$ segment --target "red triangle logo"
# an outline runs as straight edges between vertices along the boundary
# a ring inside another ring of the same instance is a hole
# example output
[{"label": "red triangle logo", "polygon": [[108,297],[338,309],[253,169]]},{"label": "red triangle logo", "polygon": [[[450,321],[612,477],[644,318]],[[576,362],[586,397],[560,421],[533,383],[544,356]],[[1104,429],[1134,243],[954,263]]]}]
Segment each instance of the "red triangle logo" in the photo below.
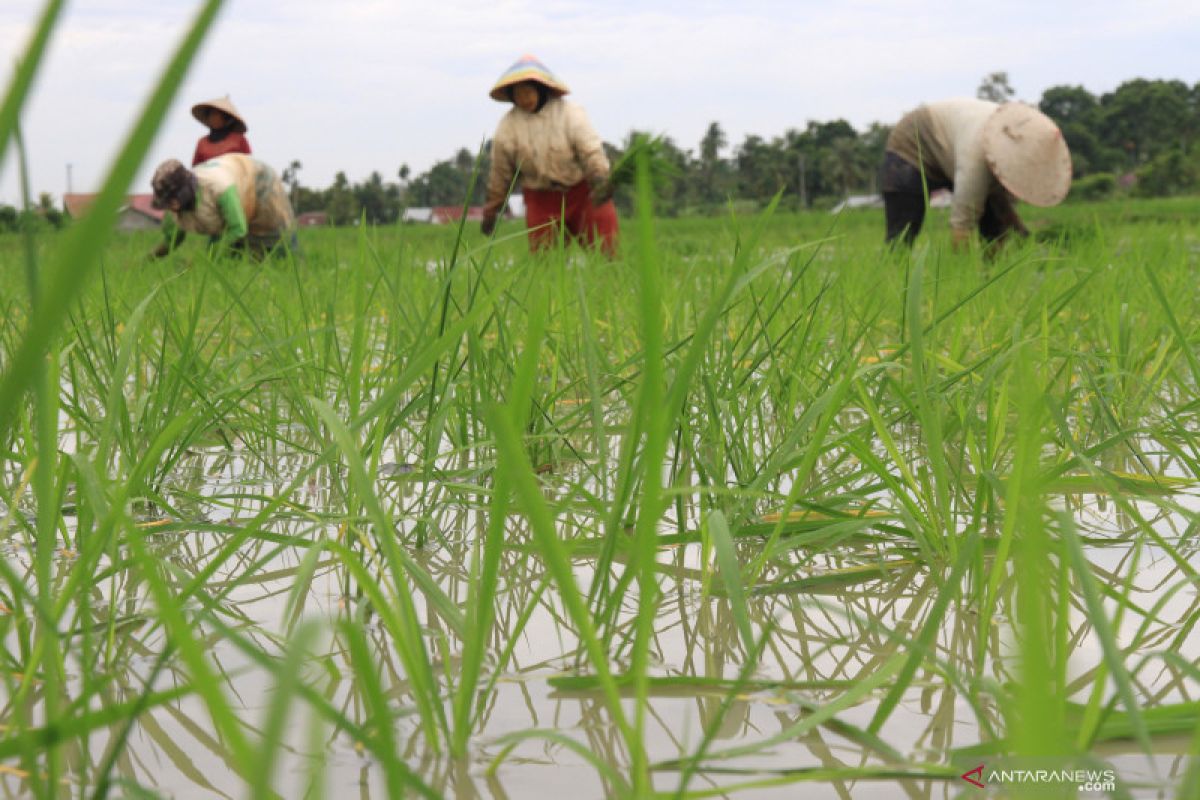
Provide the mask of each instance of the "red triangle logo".
[{"label": "red triangle logo", "polygon": [[985,788],[985,784],[982,782],[984,765],[982,763],[973,769],[961,775],[964,780],[979,788]]}]

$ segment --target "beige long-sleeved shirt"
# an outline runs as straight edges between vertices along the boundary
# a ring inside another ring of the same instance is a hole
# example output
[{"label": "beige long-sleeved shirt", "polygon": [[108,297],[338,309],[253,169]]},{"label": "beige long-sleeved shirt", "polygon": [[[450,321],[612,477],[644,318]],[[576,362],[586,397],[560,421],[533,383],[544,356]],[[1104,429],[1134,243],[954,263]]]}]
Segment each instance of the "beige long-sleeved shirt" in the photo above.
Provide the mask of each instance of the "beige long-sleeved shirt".
[{"label": "beige long-sleeved shirt", "polygon": [[530,113],[515,106],[500,120],[492,144],[487,207],[491,211],[499,207],[507,193],[514,177],[519,172],[521,188],[537,190],[564,190],[584,180],[591,181],[608,177],[610,168],[601,139],[592,126],[583,108],[560,98],[551,98],[538,112]]},{"label": "beige long-sleeved shirt", "polygon": [[984,213],[988,194],[1002,189],[987,166],[982,141],[982,130],[987,120],[999,107],[996,103],[970,98],[961,98],[925,104],[902,118],[889,135],[886,147],[913,165],[924,166],[927,175],[953,184],[953,193],[950,218],[952,229],[967,230],[973,228]]},{"label": "beige long-sleeved shirt", "polygon": [[178,228],[188,232],[219,236],[224,233],[228,224],[228,212],[222,210],[222,196],[231,191],[236,195],[247,232],[253,236],[272,235],[295,226],[294,214],[282,183],[270,166],[248,155],[230,153],[219,156],[192,168],[198,182],[195,208],[178,214]]}]

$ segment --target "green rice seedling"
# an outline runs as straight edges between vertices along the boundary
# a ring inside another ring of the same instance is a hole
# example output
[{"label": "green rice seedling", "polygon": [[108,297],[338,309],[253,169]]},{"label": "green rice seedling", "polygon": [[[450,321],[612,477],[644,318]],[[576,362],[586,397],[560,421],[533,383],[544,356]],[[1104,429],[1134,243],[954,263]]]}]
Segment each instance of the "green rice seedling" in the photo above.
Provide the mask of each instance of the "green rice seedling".
[{"label": "green rice seedling", "polygon": [[[304,257],[254,265],[183,248],[165,262],[143,262],[150,236],[107,237],[27,365],[0,435],[0,755],[4,788],[13,794],[329,794],[353,780],[365,796],[508,794],[563,779],[579,794],[729,796],[803,788],[819,795],[956,793],[969,755],[995,762],[1023,754],[1090,764],[1116,751],[1123,783],[1189,784],[1163,766],[1195,731],[1195,500],[1200,464],[1191,327],[1195,200],[1053,209],[1047,224],[1095,227],[1095,235],[1016,243],[987,263],[948,250],[938,232],[913,256],[880,250],[878,215],[790,213],[775,205],[751,219],[654,219],[645,180],[621,255],[609,262],[571,248],[530,256],[521,235],[473,241],[473,232],[412,226],[303,231]],[[0,381],[31,341],[31,289],[45,304],[52,274],[30,281],[24,239],[0,235]],[[60,264],[82,228],[34,240],[38,264]]]},{"label": "green rice seedling", "polygon": [[[222,4],[219,0],[211,0],[202,6],[195,22],[170,62],[118,157],[91,210],[70,233],[58,257],[47,272],[44,291],[30,316],[29,326],[18,349],[14,352],[0,384],[0,436],[6,432],[20,396],[32,381],[33,363],[46,349],[68,309],[70,302],[84,284],[111,232],[111,221],[179,85]],[[36,57],[42,50],[62,4],[53,2],[48,5],[31,50],[35,60],[20,71],[4,104],[6,117],[14,122],[36,65]],[[9,129],[7,123],[0,131],[0,139],[7,139]]]}]

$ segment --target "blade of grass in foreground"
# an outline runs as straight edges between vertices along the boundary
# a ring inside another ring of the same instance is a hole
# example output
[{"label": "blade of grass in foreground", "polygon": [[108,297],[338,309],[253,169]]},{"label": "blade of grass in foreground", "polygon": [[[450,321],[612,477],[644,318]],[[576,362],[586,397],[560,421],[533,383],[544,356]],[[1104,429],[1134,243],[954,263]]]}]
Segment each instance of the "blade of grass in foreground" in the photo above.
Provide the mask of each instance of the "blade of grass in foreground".
[{"label": "blade of grass in foreground", "polygon": [[745,594],[742,577],[736,552],[726,519],[720,510],[714,510],[709,516],[707,520],[729,605],[747,653],[754,651],[755,647],[752,627],[745,601]]},{"label": "blade of grass in foreground", "polygon": [[[793,742],[836,717],[839,713],[859,705],[871,694],[897,676],[905,661],[905,653],[899,650],[881,664],[878,670],[862,680],[857,682],[846,692],[813,709],[812,713],[802,717],[795,723],[788,726],[761,741],[708,753],[707,759],[727,759],[747,755],[760,754],[771,747],[787,742]],[[873,735],[877,732],[868,728],[867,732]],[[681,765],[686,761],[672,762]]]},{"label": "blade of grass in foreground", "polygon": [[51,0],[46,5],[24,52],[17,62],[17,66],[3,104],[0,108],[0,163],[1,165],[9,140],[16,131],[21,111],[43,57],[52,32],[65,5],[65,0]]},{"label": "blade of grass in foreground", "polygon": [[284,744],[285,728],[305,665],[319,629],[317,621],[307,621],[300,625],[288,644],[267,709],[257,756],[247,781],[249,795],[253,797],[266,797],[272,794],[270,786],[274,770]]},{"label": "blade of grass in foreground", "polygon": [[510,475],[518,499],[529,521],[530,528],[541,549],[541,554],[553,576],[564,606],[575,625],[577,632],[603,690],[609,712],[629,748],[640,746],[623,712],[617,687],[609,667],[607,650],[596,634],[595,626],[575,579],[571,563],[558,536],[554,522],[517,431],[508,406],[493,407],[490,418],[499,457],[499,470]]},{"label": "blade of grass in foreground", "polygon": [[15,419],[19,399],[33,381],[36,363],[51,346],[73,300],[87,284],[113,231],[116,212],[124,202],[125,194],[151,145],[161,123],[192,62],[223,4],[223,0],[207,0],[170,61],[112,167],[95,202],[87,214],[72,227],[51,265],[40,301],[29,315],[29,325],[0,382],[0,441],[7,435]]},{"label": "blade of grass in foreground", "polygon": [[1055,625],[1066,625],[1066,620],[1059,616],[1056,591],[1063,591],[1055,565],[1062,564],[1062,553],[1054,553],[1045,525],[1045,510],[1041,484],[1035,479],[1042,442],[1043,420],[1043,396],[1027,356],[1028,349],[1018,350],[1014,369],[1016,374],[1017,426],[1016,469],[1023,469],[1028,479],[1020,488],[1020,501],[1010,492],[1007,498],[1006,514],[1016,515],[1019,534],[1015,555],[1016,582],[1015,615],[1020,654],[1019,679],[1015,692],[1017,701],[1006,709],[1011,739],[1018,754],[1026,757],[1067,756],[1063,749],[1070,747],[1064,724],[1065,677],[1057,670]]},{"label": "blade of grass in foreground", "polygon": [[883,725],[897,705],[921,662],[930,652],[941,626],[941,622],[951,602],[959,596],[963,577],[968,567],[973,561],[980,542],[979,533],[972,531],[958,553],[958,557],[927,618],[923,621],[921,631],[910,647],[904,665],[899,671],[895,682],[876,711],[867,728],[867,732],[873,735],[878,734]]},{"label": "blade of grass in foreground", "polygon": [[[506,471],[497,469],[489,519],[481,549],[477,549],[471,565],[471,579],[468,591],[467,616],[458,686],[455,691],[451,751],[459,757],[466,756],[470,732],[473,706],[481,701],[479,687],[486,647],[494,623],[500,559],[504,548],[504,538],[512,489],[510,477]],[[546,321],[548,296],[546,292],[535,289],[535,298],[529,318],[525,346],[518,363],[510,400],[519,420],[528,419]],[[505,668],[502,662],[497,669]]]},{"label": "blade of grass in foreground", "polygon": [[631,655],[631,669],[635,682],[633,740],[630,744],[634,792],[640,796],[651,791],[644,741],[648,691],[649,657],[659,599],[655,554],[658,525],[667,505],[663,498],[662,472],[668,441],[668,412],[662,408],[665,379],[663,365],[663,276],[653,239],[652,190],[647,156],[644,151],[637,155],[637,205],[640,273],[641,279],[639,296],[644,360],[642,379],[634,415],[642,420],[640,427],[646,436],[641,459],[641,494],[634,533],[634,557],[631,564],[639,588],[634,643]]},{"label": "blade of grass in foreground", "polygon": [[391,574],[397,624],[391,631],[397,653],[404,664],[429,745],[435,753],[439,753],[442,736],[448,733],[448,725],[432,660],[425,642],[416,604],[409,583],[409,579],[421,588],[429,603],[457,634],[462,635],[464,624],[461,613],[436,582],[397,542],[396,526],[375,491],[358,446],[347,428],[327,404],[312,397],[311,402],[340,448],[349,470],[350,481],[375,530],[374,541],[382,551]]}]

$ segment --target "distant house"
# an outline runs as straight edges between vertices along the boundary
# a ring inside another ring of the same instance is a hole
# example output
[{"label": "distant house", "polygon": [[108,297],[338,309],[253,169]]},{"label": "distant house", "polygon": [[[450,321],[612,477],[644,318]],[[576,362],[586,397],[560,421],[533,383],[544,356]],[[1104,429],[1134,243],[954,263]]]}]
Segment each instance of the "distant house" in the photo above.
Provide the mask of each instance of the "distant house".
[{"label": "distant house", "polygon": [[[845,209],[864,208],[882,208],[884,204],[882,195],[878,194],[870,195],[851,195],[831,209],[831,213],[839,213]],[[938,189],[929,194],[929,208],[948,208],[952,202],[952,192],[946,189]]]},{"label": "distant house", "polygon": [[[437,224],[449,224],[458,222],[462,216],[463,210],[462,206],[440,206],[432,208],[432,223]],[[467,208],[467,221],[472,222],[482,221],[484,213],[482,206],[472,206]]]},{"label": "distant house", "polygon": [[[119,209],[116,224],[118,230],[129,231],[154,229],[160,226],[164,211],[152,206],[153,195],[148,194],[127,195],[125,204]],[[68,193],[63,196],[64,211],[74,219],[78,219],[86,213],[98,196],[97,194]]]},{"label": "distant house", "polygon": [[404,209],[402,214],[401,221],[415,223],[428,223],[432,222],[433,209],[428,207],[414,207]]},{"label": "distant house", "polygon": [[329,225],[328,214],[323,211],[313,211],[300,214],[296,217],[296,222],[299,227],[312,227]]},{"label": "distant house", "polygon": [[[444,225],[459,222],[462,217],[463,206],[439,206],[437,207],[415,207],[405,209],[401,218],[403,222],[426,223]],[[484,210],[482,206],[472,206],[467,209],[467,222],[480,222],[483,218]],[[506,209],[502,216],[506,218],[512,218],[512,212]]]},{"label": "distant house", "polygon": [[882,195],[876,194],[870,195],[851,195],[836,205],[831,209],[831,213],[839,213],[845,209],[864,208],[883,208],[883,200]]}]

